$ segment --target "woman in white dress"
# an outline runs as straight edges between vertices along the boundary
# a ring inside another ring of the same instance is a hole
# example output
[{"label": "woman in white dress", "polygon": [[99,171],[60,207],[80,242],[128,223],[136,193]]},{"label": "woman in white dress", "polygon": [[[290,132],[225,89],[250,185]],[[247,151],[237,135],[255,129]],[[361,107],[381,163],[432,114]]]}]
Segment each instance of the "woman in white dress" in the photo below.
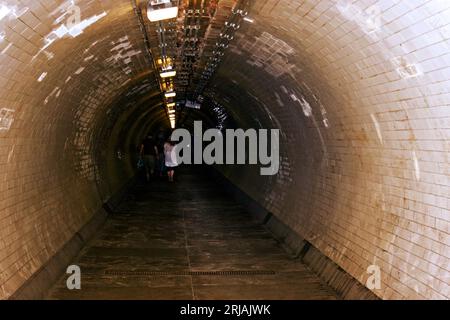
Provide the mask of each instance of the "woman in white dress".
[{"label": "woman in white dress", "polygon": [[176,152],[176,144],[169,138],[164,145],[165,165],[167,169],[168,179],[169,177],[169,182],[174,182],[175,169],[178,167]]}]

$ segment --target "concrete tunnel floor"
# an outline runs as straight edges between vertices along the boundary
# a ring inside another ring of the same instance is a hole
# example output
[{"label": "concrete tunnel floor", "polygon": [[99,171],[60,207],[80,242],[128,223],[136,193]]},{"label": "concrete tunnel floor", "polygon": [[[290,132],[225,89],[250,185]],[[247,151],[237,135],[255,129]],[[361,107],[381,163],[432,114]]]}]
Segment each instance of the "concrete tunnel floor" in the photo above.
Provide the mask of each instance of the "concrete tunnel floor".
[{"label": "concrete tunnel floor", "polygon": [[263,226],[255,222],[243,206],[232,199],[221,186],[209,178],[208,173],[189,167],[183,168],[177,182],[173,185],[165,181],[139,182],[132,188],[116,211],[109,218],[98,234],[81,252],[73,263],[82,269],[82,290],[68,290],[66,284],[67,275],[63,276],[48,294],[48,299],[165,299],[169,300],[260,299],[339,299],[338,295],[302,263],[291,257]]}]

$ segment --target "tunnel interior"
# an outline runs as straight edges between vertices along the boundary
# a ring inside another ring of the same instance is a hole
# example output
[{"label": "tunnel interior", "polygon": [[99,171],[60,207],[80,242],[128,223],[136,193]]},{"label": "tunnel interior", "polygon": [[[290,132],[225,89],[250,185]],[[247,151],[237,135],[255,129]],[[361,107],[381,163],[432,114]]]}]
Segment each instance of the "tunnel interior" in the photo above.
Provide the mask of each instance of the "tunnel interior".
[{"label": "tunnel interior", "polygon": [[[268,0],[246,1],[228,0],[180,1],[178,17],[165,24],[163,33],[146,18],[147,2],[123,0],[81,1],[43,0],[0,0],[0,298],[7,299],[21,291],[101,210],[127,188],[136,176],[137,149],[147,133],[173,128],[164,103],[154,53],[164,32],[169,55],[186,52],[189,41],[197,43],[196,61],[184,61],[191,72],[185,86],[180,70],[175,84],[181,99],[188,100],[201,96],[201,109],[177,106],[176,126],[192,130],[195,121],[203,121],[205,128],[280,129],[280,167],[277,175],[261,176],[258,167],[247,165],[222,165],[214,167],[214,172],[297,236],[365,288],[372,266],[381,270],[381,287],[366,289],[380,299],[449,299],[450,295],[450,9],[449,1],[319,0]],[[231,29],[232,33],[217,62],[210,63],[220,46],[223,32]],[[198,30],[191,26],[198,26],[199,32],[185,35],[186,30]],[[230,20],[239,18],[239,22],[230,27]]]}]

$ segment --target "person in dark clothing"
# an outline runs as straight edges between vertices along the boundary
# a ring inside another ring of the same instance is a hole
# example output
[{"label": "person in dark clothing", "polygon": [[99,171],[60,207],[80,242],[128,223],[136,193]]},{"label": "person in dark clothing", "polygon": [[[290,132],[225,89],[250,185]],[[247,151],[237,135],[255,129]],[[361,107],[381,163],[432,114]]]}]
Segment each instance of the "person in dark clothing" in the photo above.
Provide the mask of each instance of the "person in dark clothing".
[{"label": "person in dark clothing", "polygon": [[165,161],[164,148],[164,144],[162,144],[158,143],[157,146],[158,153],[156,169],[157,173],[162,178],[165,171]]},{"label": "person in dark clothing", "polygon": [[149,135],[144,140],[141,145],[140,152],[141,160],[143,158],[146,175],[147,181],[150,181],[150,176],[151,178],[154,174],[156,163],[156,162],[159,158],[159,154],[157,146],[155,141],[151,135]]},{"label": "person in dark clothing", "polygon": [[165,157],[164,152],[165,136],[164,131],[160,130],[157,136],[157,141],[156,141],[158,153],[157,163],[156,170],[160,177],[163,177],[165,169]]}]

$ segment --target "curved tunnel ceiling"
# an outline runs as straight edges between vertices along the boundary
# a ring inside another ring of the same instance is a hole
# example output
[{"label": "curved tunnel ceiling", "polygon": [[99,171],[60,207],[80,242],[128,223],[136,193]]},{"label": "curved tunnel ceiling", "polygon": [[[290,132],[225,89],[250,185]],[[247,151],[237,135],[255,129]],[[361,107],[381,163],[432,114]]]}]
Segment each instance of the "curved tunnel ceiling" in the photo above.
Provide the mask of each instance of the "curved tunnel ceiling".
[{"label": "curved tunnel ceiling", "polygon": [[[232,166],[220,168],[227,177],[354,277],[364,283],[368,265],[380,265],[383,270],[383,289],[374,293],[383,298],[450,298],[450,166],[450,85],[450,4],[446,1],[359,1],[305,0],[259,1],[253,3],[249,16],[241,25],[206,93],[208,98],[224,107],[239,127],[277,128],[281,129],[281,170],[277,176],[262,178],[252,168]],[[83,226],[111,195],[134,175],[133,150],[147,130],[169,126],[143,36],[130,0],[80,1],[83,29],[70,33],[62,27],[69,1],[0,1],[0,2],[0,48],[0,297],[9,297]],[[197,118],[212,119],[196,111],[186,118],[187,123]]]}]

